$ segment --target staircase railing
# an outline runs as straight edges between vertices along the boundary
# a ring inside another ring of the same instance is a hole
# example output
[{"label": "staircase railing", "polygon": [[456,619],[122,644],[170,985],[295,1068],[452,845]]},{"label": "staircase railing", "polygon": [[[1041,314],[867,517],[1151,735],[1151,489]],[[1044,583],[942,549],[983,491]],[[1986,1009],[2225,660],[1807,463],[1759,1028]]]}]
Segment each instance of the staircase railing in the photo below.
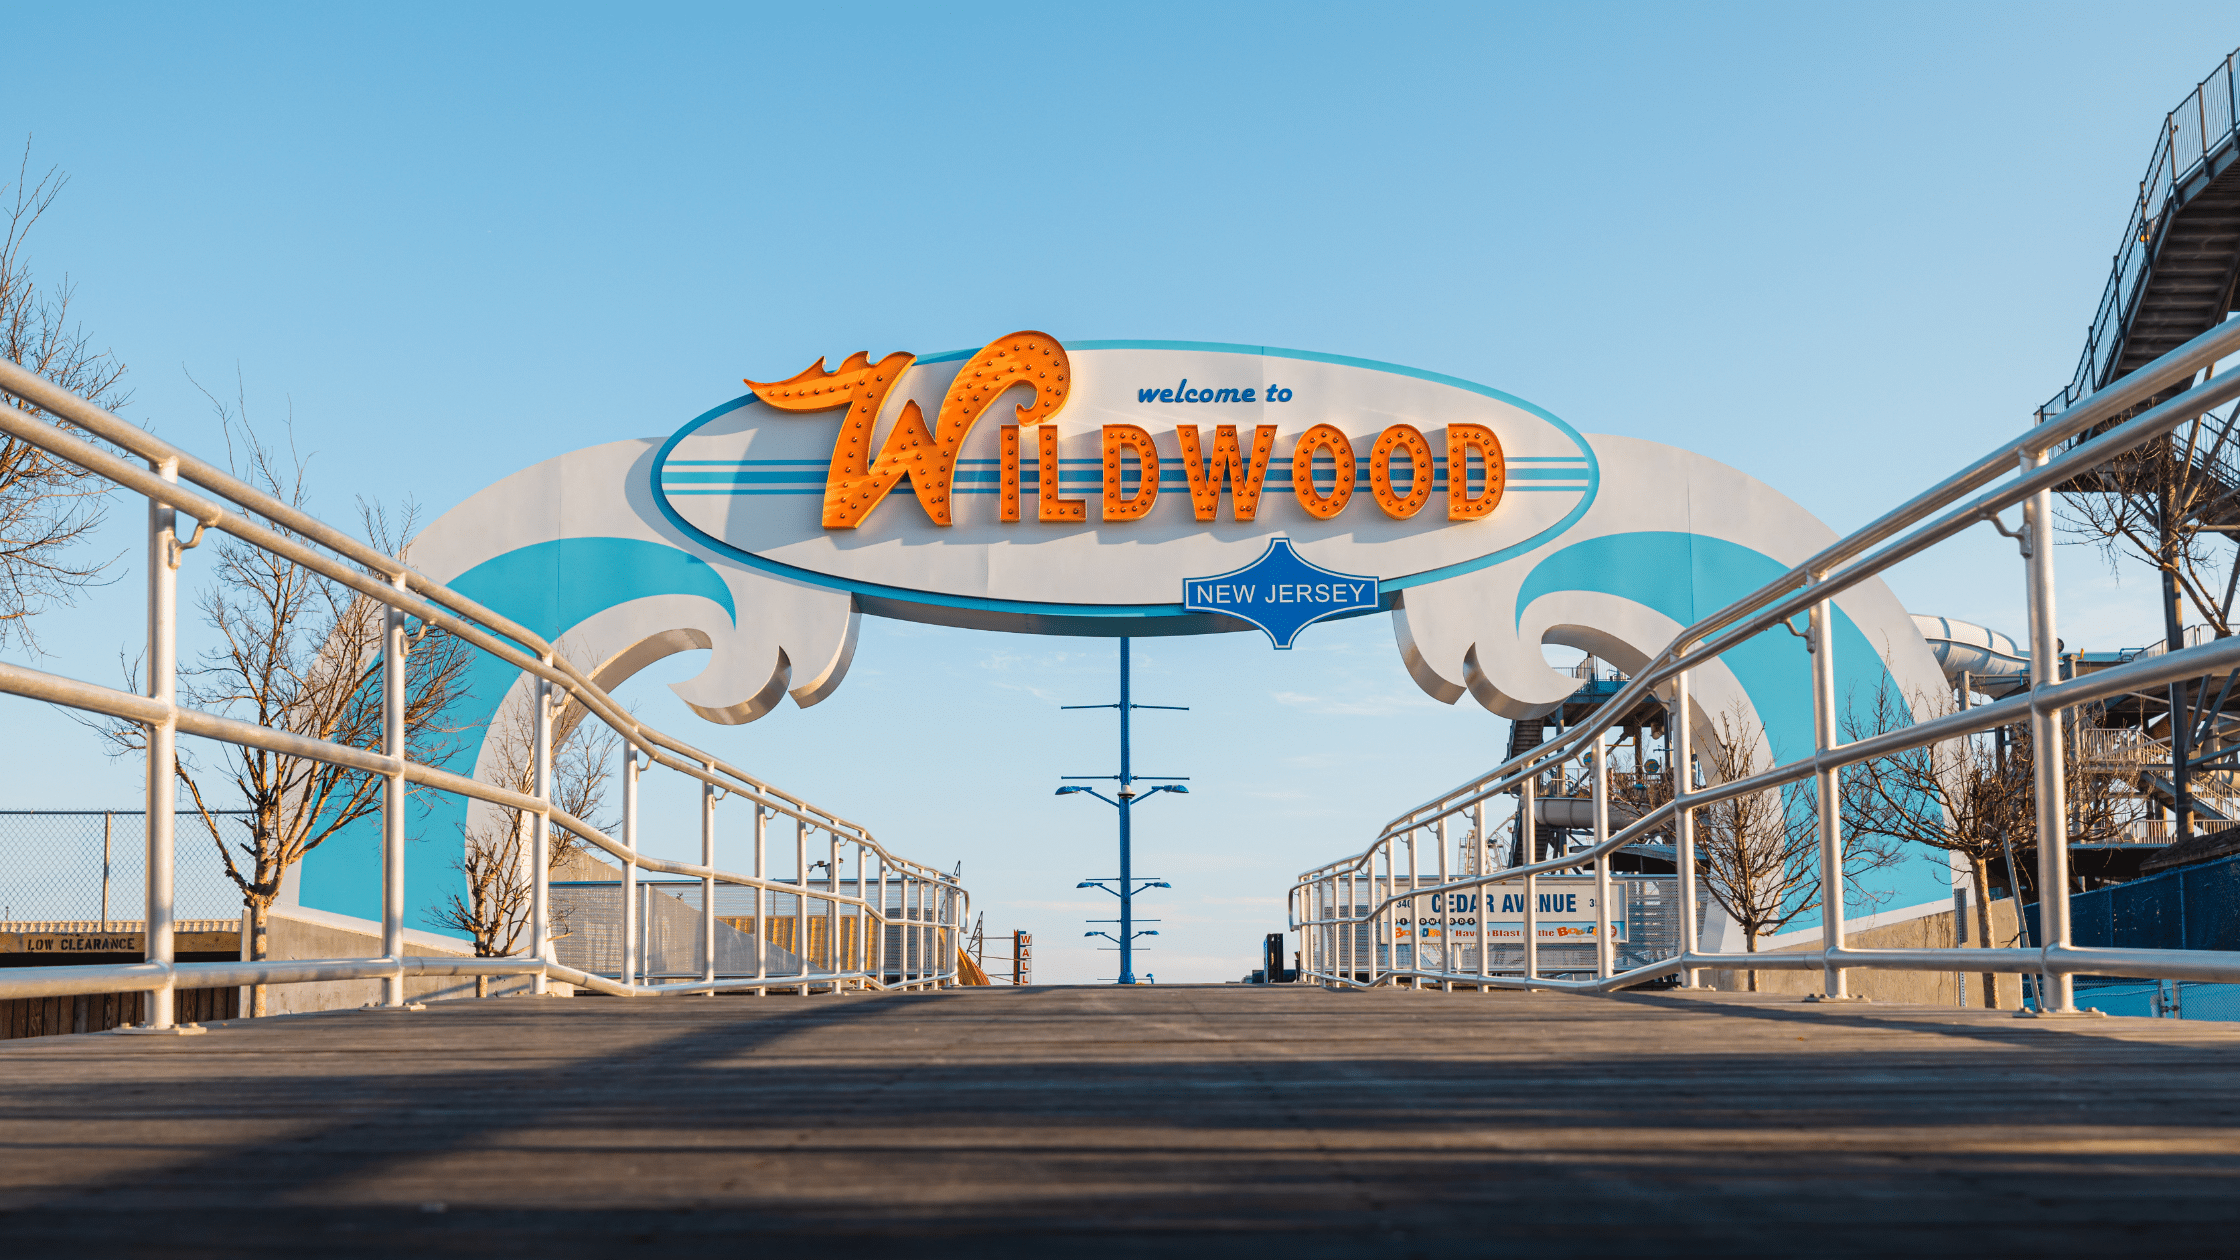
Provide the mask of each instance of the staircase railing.
[{"label": "staircase railing", "polygon": [[2188,184],[2208,169],[2211,159],[2240,144],[2240,111],[2235,108],[2237,50],[2209,75],[2165,118],[2110,274],[2071,383],[2038,410],[2041,417],[2065,412],[2107,382],[2125,341],[2131,316],[2151,274],[2162,231],[2194,190]]},{"label": "staircase railing", "polygon": [[[149,1031],[171,1029],[176,989],[357,980],[382,980],[384,1007],[403,1007],[410,976],[529,976],[540,994],[550,978],[618,996],[739,991],[937,987],[956,984],[959,934],[970,897],[951,875],[888,851],[866,829],[641,722],[544,639],[516,622],[7,360],[0,360],[0,390],[146,462],[145,469],[22,408],[0,405],[0,431],[148,500],[146,696],[0,662],[0,692],[145,725],[147,737],[146,962],[136,964],[0,968],[0,998],[146,991]],[[181,733],[351,768],[383,779],[383,948],[380,957],[179,963],[173,950],[176,738]],[[382,750],[341,745],[185,707],[176,700],[178,566],[207,529],[218,531],[326,578],[385,608]],[[648,871],[700,880],[707,941],[714,940],[717,884],[753,889],[756,905],[805,893],[809,839],[821,835],[829,873],[851,849],[857,875],[815,891],[827,917],[877,926],[825,938],[853,940],[852,948],[791,973],[717,976],[710,948],[699,981],[635,984],[642,960],[628,960],[615,978],[566,967],[555,959],[547,855],[553,826],[571,833],[622,862],[622,939],[631,940],[636,874]],[[531,796],[411,760],[404,752],[403,664],[409,617],[529,673],[535,682],[536,739],[549,748],[555,709],[573,703],[617,733],[624,745],[624,805],[620,839],[555,806],[548,789]],[[532,828],[529,953],[503,958],[406,957],[404,872],[408,783],[524,812]],[[717,799],[736,798],[754,808],[756,868],[751,874],[655,858],[639,852],[635,788],[641,768],[664,767],[701,783],[708,818]],[[770,878],[760,841],[771,819],[791,819],[801,869],[792,880]],[[193,536],[182,545],[177,528],[183,516],[194,522]]]}]

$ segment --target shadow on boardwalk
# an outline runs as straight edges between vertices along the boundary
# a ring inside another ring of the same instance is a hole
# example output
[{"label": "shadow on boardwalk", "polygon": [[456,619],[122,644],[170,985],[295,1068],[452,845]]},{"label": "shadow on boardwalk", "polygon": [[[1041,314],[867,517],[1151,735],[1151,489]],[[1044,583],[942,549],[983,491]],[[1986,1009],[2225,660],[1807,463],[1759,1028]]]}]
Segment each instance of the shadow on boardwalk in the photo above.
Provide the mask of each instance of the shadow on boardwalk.
[{"label": "shadow on boardwalk", "polygon": [[300,1255],[904,1254],[1085,1257],[1260,1252],[1286,1255],[1913,1255],[2226,1254],[2240,1213],[2240,1028],[2119,1019],[2047,1028],[1995,1013],[1919,1008],[1821,1008],[1745,995],[1623,997],[1161,986],[979,990],[872,998],[493,1001],[439,1005],[422,1014],[345,1013],[228,1025],[189,1040],[56,1037],[0,1047],[0,1232],[8,1255]]}]

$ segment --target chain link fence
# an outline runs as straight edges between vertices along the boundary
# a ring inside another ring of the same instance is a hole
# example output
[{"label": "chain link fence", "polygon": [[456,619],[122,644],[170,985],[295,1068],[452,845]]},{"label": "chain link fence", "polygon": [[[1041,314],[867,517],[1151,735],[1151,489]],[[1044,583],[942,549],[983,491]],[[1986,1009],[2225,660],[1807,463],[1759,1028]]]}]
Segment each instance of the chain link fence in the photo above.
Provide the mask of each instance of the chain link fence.
[{"label": "chain link fence", "polygon": [[[134,810],[0,810],[0,922],[140,922],[145,918],[146,872],[145,812]],[[239,919],[243,906],[241,892],[227,875],[209,827],[200,815],[181,810],[177,822],[175,918],[183,920]],[[217,824],[236,854],[249,837],[250,811],[217,811]]]}]

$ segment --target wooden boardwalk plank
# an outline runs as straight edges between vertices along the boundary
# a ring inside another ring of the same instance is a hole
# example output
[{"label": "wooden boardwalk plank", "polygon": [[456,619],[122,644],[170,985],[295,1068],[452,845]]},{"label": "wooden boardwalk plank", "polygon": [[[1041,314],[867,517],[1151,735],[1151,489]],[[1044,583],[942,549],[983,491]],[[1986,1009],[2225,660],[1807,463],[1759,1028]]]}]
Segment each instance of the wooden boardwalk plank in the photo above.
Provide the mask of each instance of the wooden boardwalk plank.
[{"label": "wooden boardwalk plank", "polygon": [[227,1024],[200,1038],[48,1037],[0,1045],[0,1246],[10,1256],[739,1254],[746,1245],[849,1256],[923,1245],[944,1254],[1090,1256],[1191,1253],[1565,1255],[2073,1255],[2229,1253],[2240,1216],[2240,1027],[2179,1021],[2111,1020],[2048,1026],[1993,1013],[1894,1007],[1820,1008],[1751,995],[1624,997],[1163,986],[971,990],[869,998],[489,1001],[438,1004],[422,1014],[335,1014]]}]

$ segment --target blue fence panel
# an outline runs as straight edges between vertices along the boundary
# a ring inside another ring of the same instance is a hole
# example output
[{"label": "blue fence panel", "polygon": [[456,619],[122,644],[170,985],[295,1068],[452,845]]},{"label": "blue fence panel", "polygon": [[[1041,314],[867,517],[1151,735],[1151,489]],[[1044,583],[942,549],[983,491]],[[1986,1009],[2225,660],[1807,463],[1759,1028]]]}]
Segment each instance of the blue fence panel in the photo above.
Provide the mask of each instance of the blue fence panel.
[{"label": "blue fence panel", "polygon": [[2119,947],[2166,949],[2186,949],[2181,880],[2176,872],[2119,885],[2072,899],[2072,906],[2089,899],[2094,917],[2103,917],[2111,926],[2106,944]]},{"label": "blue fence panel", "polygon": [[[2071,897],[2072,941],[2081,946],[2240,951],[2240,855]],[[2113,1015],[2162,1015],[2193,1019],[2240,1020],[2240,985],[2197,983],[2171,984],[2114,977],[2077,977],[2079,1004],[2095,1006]],[[2033,943],[2043,943],[2037,927],[2037,905],[2023,907]]]},{"label": "blue fence panel", "polygon": [[2227,951],[2240,950],[2240,865],[2229,859],[2186,869],[2173,873],[2181,877],[2183,888],[2181,903],[2186,926],[2185,948]]}]

